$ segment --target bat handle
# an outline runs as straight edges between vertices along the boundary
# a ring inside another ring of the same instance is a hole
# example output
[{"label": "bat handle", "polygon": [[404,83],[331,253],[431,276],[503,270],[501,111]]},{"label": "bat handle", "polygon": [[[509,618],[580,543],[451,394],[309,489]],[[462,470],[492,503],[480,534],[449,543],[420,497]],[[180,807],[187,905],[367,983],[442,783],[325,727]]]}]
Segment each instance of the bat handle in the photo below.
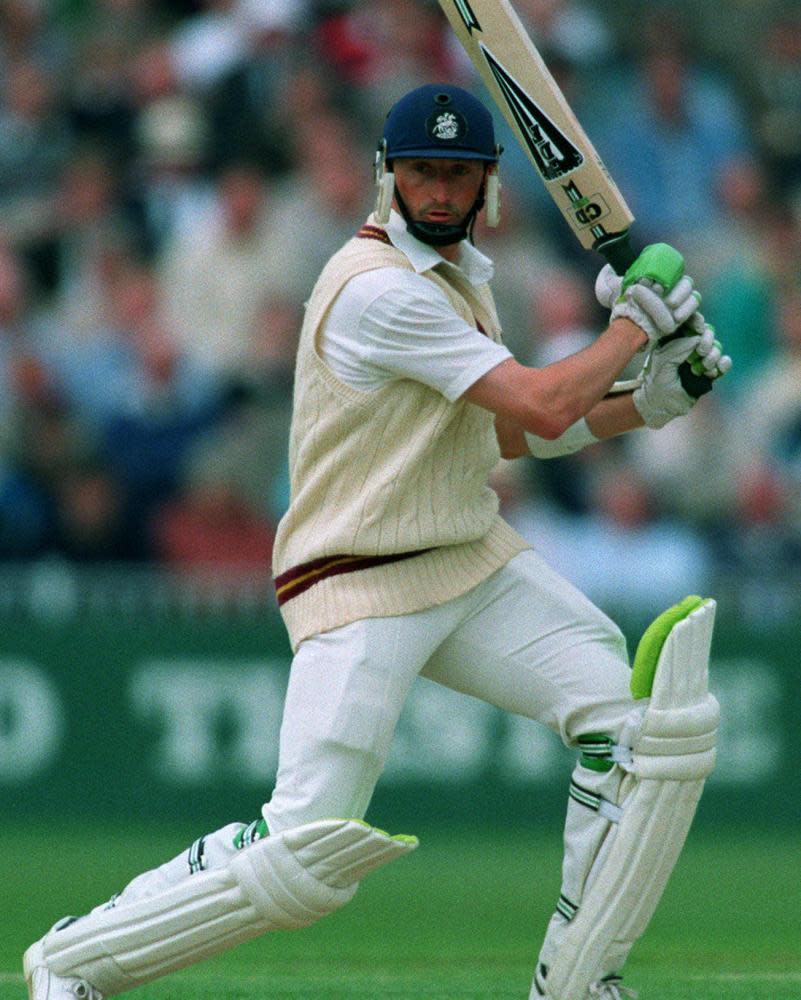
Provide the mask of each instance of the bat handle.
[{"label": "bat handle", "polygon": [[[635,261],[638,256],[630,241],[629,229],[619,233],[613,234],[596,243],[595,248],[607,261],[612,267],[616,274],[623,275]],[[705,376],[696,374],[688,361],[684,361],[679,367],[678,372],[684,390],[691,396],[697,399],[711,390],[713,384],[712,380]]]},{"label": "bat handle", "polygon": [[595,248],[606,260],[612,267],[616,274],[623,276],[637,258],[637,253],[630,242],[629,229],[622,232],[608,236],[601,241],[595,244]]}]

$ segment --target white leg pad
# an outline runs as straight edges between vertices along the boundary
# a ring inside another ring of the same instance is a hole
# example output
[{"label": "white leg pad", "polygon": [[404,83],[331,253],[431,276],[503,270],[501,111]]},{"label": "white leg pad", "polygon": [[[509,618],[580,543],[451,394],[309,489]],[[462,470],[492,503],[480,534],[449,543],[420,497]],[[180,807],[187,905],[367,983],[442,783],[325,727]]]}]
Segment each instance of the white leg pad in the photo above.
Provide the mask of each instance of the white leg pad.
[{"label": "white leg pad", "polygon": [[695,813],[705,779],[714,767],[719,706],[708,690],[708,663],[716,603],[710,600],[672,627],[659,656],[651,697],[632,743],[631,761],[621,764],[631,775],[623,785],[634,786],[623,803],[623,813],[613,838],[591,874],[577,910],[565,929],[559,949],[545,979],[532,985],[531,998],[546,996],[550,1000],[587,1000],[590,985],[611,971],[603,965],[610,954],[624,956],[648,924],[681,851]]},{"label": "white leg pad", "polygon": [[242,849],[224,867],[198,872],[166,890],[125,905],[96,910],[60,929],[54,928],[26,954],[26,975],[32,974],[31,964],[40,962],[57,975],[85,979],[106,998],[213,955],[270,930],[301,928],[342,907],[352,898],[362,877],[417,847],[416,837],[393,837],[356,820],[328,820],[304,825],[260,840]]}]

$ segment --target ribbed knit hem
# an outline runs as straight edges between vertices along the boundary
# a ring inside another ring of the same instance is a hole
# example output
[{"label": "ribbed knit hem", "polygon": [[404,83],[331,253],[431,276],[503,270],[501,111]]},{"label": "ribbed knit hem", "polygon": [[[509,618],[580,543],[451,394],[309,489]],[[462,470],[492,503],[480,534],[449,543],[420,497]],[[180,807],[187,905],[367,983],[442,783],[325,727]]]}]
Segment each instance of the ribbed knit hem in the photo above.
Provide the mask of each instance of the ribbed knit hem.
[{"label": "ribbed knit hem", "polygon": [[323,580],[285,604],[281,609],[293,650],[305,639],[364,618],[394,616],[412,613],[445,603],[469,591],[503,566],[516,555],[531,546],[498,516],[489,532],[479,540],[452,546],[441,547],[407,560]]}]

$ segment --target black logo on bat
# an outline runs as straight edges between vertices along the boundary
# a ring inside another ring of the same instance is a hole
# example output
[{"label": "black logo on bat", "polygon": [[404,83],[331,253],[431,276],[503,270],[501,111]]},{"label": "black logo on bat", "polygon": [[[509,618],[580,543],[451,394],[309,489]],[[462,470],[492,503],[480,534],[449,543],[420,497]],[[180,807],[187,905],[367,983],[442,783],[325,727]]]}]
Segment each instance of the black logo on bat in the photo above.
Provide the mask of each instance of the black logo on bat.
[{"label": "black logo on bat", "polygon": [[508,106],[520,129],[529,151],[543,178],[548,181],[556,180],[570,173],[583,164],[584,156],[560,130],[484,44],[480,43],[481,50]]},{"label": "black logo on bat", "polygon": [[454,0],[454,4],[468,31],[472,35],[473,28],[481,33],[481,27],[476,16],[467,0]]}]

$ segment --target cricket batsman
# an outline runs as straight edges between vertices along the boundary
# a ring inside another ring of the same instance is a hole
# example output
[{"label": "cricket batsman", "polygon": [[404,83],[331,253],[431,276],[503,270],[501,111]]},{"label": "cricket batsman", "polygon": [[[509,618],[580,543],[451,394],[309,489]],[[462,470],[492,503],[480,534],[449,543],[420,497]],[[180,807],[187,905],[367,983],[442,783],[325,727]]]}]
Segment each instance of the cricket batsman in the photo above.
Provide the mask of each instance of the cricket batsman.
[{"label": "cricket batsman", "polygon": [[[595,287],[610,322],[587,349],[541,369],[520,365],[504,345],[490,288],[493,265],[471,242],[478,212],[498,220],[498,148],[489,111],[459,87],[437,84],[420,87],[398,100],[387,116],[376,163],[377,210],[325,267],[308,302],[298,350],[290,447],[291,503],[278,529],[274,560],[277,597],[294,652],[281,731],[277,783],[257,822],[235,823],[199,838],[175,859],[134,879],[122,892],[81,918],[65,917],[27,951],[24,962],[30,1000],[104,1000],[270,930],[304,927],[348,903],[364,876],[416,848],[415,837],[389,835],[363,821],[409,690],[418,674],[548,726],[579,754],[568,792],[561,891],[536,963],[530,998],[619,1000],[636,995],[620,981],[625,958],[651,917],[686,837],[706,775],[714,765],[718,708],[706,681],[715,602],[691,596],[657,617],[643,637],[631,667],[619,627],[555,571],[501,519],[488,479],[500,457],[554,457],[643,426],[658,428],[688,413],[697,400],[683,388],[678,367],[687,360],[712,382],[731,365],[698,310],[700,300],[676,250],[661,244],[647,248],[622,279],[604,267]],[[637,388],[609,395],[620,374],[641,351],[649,358]]]}]

